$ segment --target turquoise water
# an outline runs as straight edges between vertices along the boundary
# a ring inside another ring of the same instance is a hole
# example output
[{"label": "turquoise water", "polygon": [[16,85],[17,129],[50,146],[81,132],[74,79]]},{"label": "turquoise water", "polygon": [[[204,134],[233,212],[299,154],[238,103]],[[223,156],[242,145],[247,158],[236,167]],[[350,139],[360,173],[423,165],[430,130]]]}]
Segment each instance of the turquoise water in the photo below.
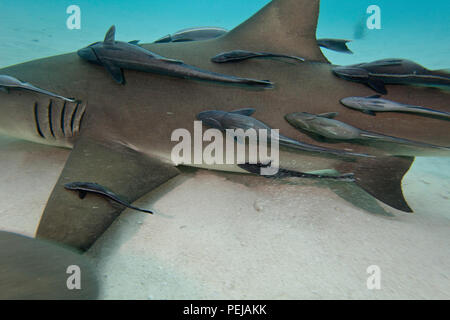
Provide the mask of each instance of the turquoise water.
[{"label": "turquoise water", "polygon": [[[143,42],[151,42],[160,37],[184,28],[196,26],[218,26],[231,29],[245,20],[270,1],[266,0],[220,0],[216,1],[204,0],[179,1],[145,0],[121,1],[117,0],[101,1],[42,1],[21,0],[12,2],[0,1],[0,67],[42,57],[74,51],[92,42],[101,40],[110,25],[115,24],[117,28],[117,38],[121,40],[139,39]],[[334,64],[347,64],[389,57],[409,58],[432,69],[448,68],[448,57],[450,50],[450,28],[448,28],[448,15],[450,11],[450,1],[444,0],[423,1],[353,0],[324,0],[321,4],[321,11],[317,33],[317,37],[354,39],[350,47],[356,54],[347,55],[323,49],[325,54]],[[381,8],[381,30],[367,30],[366,21],[369,16],[366,12],[367,6],[375,4]],[[69,16],[66,12],[67,7],[74,4],[81,8],[81,30],[69,30],[66,26],[66,21]]]}]

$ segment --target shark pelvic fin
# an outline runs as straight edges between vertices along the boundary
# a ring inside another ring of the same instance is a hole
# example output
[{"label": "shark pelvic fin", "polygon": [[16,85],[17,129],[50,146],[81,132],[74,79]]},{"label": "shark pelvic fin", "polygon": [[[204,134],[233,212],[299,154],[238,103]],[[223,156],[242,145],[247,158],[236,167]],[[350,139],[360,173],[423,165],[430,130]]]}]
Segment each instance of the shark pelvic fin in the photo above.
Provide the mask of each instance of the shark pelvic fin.
[{"label": "shark pelvic fin", "polygon": [[316,41],[316,30],[319,12],[320,0],[273,0],[248,20],[229,32],[217,40],[230,44],[230,49],[232,50],[238,47],[243,50],[273,52],[282,52],[293,55],[300,56],[308,60],[323,62],[328,62],[322,53]]},{"label": "shark pelvic fin", "polygon": [[[51,242],[39,240],[10,232],[0,231],[0,281],[1,285],[0,300],[89,300],[98,299],[99,288],[99,276],[94,265],[89,258],[70,249]],[[68,290],[66,284],[68,276],[67,272],[69,265],[76,265],[82,272],[82,290]]]},{"label": "shark pelvic fin", "polygon": [[173,165],[164,163],[157,159],[151,158],[121,145],[91,140],[81,136],[75,146],[48,201],[36,234],[36,238],[42,238],[63,243],[81,250],[87,250],[121,213],[125,207],[114,205],[100,197],[87,195],[85,199],[81,200],[76,193],[65,189],[66,183],[74,181],[94,181],[99,184],[109,186],[116,192],[124,196],[131,203],[176,175],[180,172]]},{"label": "shark pelvic fin", "polygon": [[404,176],[410,168],[414,160],[414,157],[380,157],[382,158],[361,159],[354,163],[344,163],[337,169],[342,172],[354,172],[356,180],[356,184],[377,199],[386,204],[396,209],[406,212],[413,212],[404,197],[401,184]]}]

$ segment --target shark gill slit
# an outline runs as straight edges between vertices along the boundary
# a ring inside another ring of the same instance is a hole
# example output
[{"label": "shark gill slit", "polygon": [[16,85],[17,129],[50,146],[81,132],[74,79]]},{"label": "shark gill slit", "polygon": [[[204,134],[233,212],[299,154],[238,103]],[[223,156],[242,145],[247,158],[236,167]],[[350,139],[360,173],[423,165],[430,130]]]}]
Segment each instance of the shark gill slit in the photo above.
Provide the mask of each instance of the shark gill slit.
[{"label": "shark gill slit", "polygon": [[38,104],[39,103],[35,102],[34,107],[34,113],[35,121],[37,132],[39,135],[41,137],[45,139],[45,137],[41,130],[39,120],[39,114],[38,116],[39,109]]},{"label": "shark gill slit", "polygon": [[81,130],[82,122],[84,118],[86,112],[85,108],[82,112],[82,113],[79,119],[78,126],[77,125],[78,129],[77,131],[80,131]]},{"label": "shark gill slit", "polygon": [[73,112],[71,117],[70,126],[72,134],[73,137],[74,134],[74,125],[75,119],[79,106],[80,103],[78,102],[77,101],[76,106]]},{"label": "shark gill slit", "polygon": [[63,106],[61,113],[60,123],[60,127],[62,131],[63,136],[65,136],[65,130],[64,125],[65,117],[66,105],[66,101],[64,101]]},{"label": "shark gill slit", "polygon": [[55,135],[53,127],[52,114],[53,108],[52,104],[52,100],[50,98],[48,106],[48,115],[49,127],[51,135],[55,138]]}]

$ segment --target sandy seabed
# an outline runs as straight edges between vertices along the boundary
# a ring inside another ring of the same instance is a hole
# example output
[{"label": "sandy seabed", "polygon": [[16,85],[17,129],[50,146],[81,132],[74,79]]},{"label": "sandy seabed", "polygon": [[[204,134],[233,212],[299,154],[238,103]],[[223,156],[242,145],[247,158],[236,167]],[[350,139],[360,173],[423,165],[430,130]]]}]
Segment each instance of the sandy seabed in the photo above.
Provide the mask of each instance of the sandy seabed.
[{"label": "sandy seabed", "polygon": [[[448,159],[442,158],[417,159],[403,183],[406,197],[415,214],[405,214],[386,207],[379,207],[374,200],[372,212],[358,208],[340,197],[329,187],[307,183],[300,185],[285,184],[262,178],[201,170],[188,170],[136,202],[141,207],[157,210],[154,216],[128,210],[124,211],[121,215],[86,254],[92,259],[97,267],[101,284],[101,299],[387,299],[415,298],[424,299],[450,298],[450,282],[448,270],[450,263],[450,185]],[[33,236],[47,200],[69,154],[67,150],[2,138],[0,142],[0,172],[2,179],[0,186],[0,229]],[[381,290],[368,290],[366,284],[369,275],[366,271],[371,264],[381,268]],[[365,198],[365,194],[350,190],[353,195]]]}]

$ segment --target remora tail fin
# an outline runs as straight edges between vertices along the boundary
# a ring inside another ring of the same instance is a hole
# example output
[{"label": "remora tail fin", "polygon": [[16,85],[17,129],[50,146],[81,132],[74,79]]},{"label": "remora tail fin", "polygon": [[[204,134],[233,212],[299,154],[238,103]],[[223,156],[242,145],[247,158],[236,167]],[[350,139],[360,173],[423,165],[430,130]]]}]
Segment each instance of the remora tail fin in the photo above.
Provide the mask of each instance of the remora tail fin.
[{"label": "remora tail fin", "polygon": [[354,163],[344,163],[337,169],[342,172],[352,172],[355,174],[356,184],[377,199],[387,204],[392,207],[405,212],[413,212],[404,197],[401,184],[404,176],[410,168],[414,160],[414,157],[381,157],[383,158],[366,159],[362,159]]},{"label": "remora tail fin", "polygon": [[243,50],[273,52],[283,52],[287,54],[294,54],[309,60],[324,62],[328,62],[319,48],[316,39],[316,30],[319,12],[320,0],[274,0],[256,14],[221,38],[220,41],[229,42],[233,44],[234,48],[238,47]]}]

